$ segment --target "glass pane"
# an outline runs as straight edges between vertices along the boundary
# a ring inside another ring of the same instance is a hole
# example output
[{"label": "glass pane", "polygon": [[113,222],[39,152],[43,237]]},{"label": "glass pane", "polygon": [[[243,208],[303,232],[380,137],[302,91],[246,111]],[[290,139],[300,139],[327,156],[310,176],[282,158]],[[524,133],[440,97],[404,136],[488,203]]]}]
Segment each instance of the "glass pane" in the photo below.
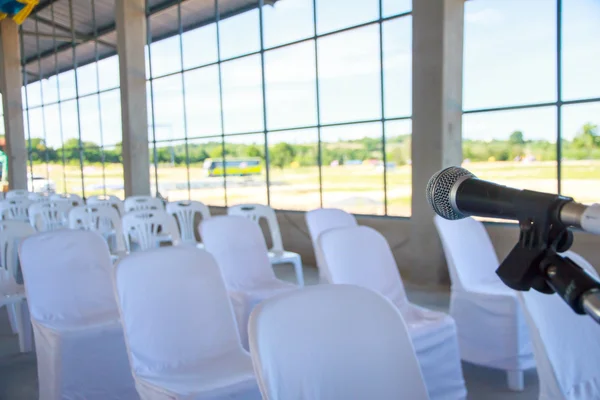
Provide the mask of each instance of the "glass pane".
[{"label": "glass pane", "polygon": [[46,159],[45,127],[43,121],[43,113],[42,108],[36,108],[28,111],[30,146],[30,157],[33,162],[44,162]]},{"label": "glass pane", "polygon": [[180,139],[185,137],[183,111],[183,97],[181,75],[177,74],[175,75],[159,79],[153,81],[154,119],[154,124],[156,140]]},{"label": "glass pane", "polygon": [[106,194],[114,195],[124,200],[124,176],[122,160],[122,150],[121,146],[105,146],[104,151],[105,185]]},{"label": "glass pane", "polygon": [[263,21],[264,43],[266,48],[272,47],[292,42],[313,36],[314,32],[313,21],[313,0],[287,0],[277,2],[271,6],[267,7],[263,7]]},{"label": "glass pane", "polygon": [[222,64],[222,80],[224,123],[225,133],[247,132],[263,130],[262,80],[260,58],[259,54],[227,62]]},{"label": "glass pane", "polygon": [[383,51],[385,114],[386,118],[405,116],[411,115],[412,111],[412,17],[409,16],[388,21],[383,24]]},{"label": "glass pane", "polygon": [[44,104],[53,103],[58,101],[58,90],[57,86],[58,82],[58,79],[56,75],[54,75],[42,81],[43,92],[43,98]]},{"label": "glass pane", "polygon": [[[264,161],[264,134],[251,134],[225,137],[226,153],[225,164],[226,162],[226,173],[227,197],[228,206],[239,204],[255,203],[262,204],[267,204],[267,196],[266,175]],[[217,174],[220,169],[216,168]]]},{"label": "glass pane", "polygon": [[156,77],[181,70],[181,61],[180,42],[179,35],[177,35],[152,43],[150,49],[152,68],[152,76]]},{"label": "glass pane", "polygon": [[[379,19],[379,0],[368,0],[347,2],[347,0],[317,0],[317,28],[318,34],[329,32],[349,27],[363,23]],[[355,42],[348,41],[348,44]]]},{"label": "glass pane", "polygon": [[411,216],[412,185],[411,148],[411,142],[412,124],[411,120],[401,120],[399,121],[389,121],[385,123],[386,133],[387,189],[387,211],[388,215],[401,216]]},{"label": "glass pane", "polygon": [[44,107],[45,132],[46,136],[46,142],[49,147],[54,149],[54,157],[50,158],[55,161],[57,160],[56,153],[56,149],[62,147],[61,125],[60,114],[60,104],[53,104]]},{"label": "glass pane", "polygon": [[226,206],[225,200],[224,175],[210,176],[209,173],[210,169],[208,164],[205,168],[204,163],[206,159],[212,157],[218,160],[222,155],[222,142],[221,138],[207,138],[205,139],[194,139],[188,141],[188,148],[190,163],[190,188],[191,186],[190,198],[211,206]]},{"label": "glass pane", "polygon": [[187,129],[189,137],[217,135],[221,133],[221,124],[220,101],[219,86],[218,65],[198,69],[184,73],[186,108]]},{"label": "glass pane", "polygon": [[58,78],[60,90],[59,94],[60,100],[72,99],[76,97],[75,80],[75,70],[69,70],[58,75]]},{"label": "glass pane", "polygon": [[600,74],[598,74],[598,67],[600,63],[600,2],[596,0],[570,0],[563,1],[562,20],[562,34],[563,98],[568,100],[585,98],[600,97]]},{"label": "glass pane", "polygon": [[412,10],[412,0],[382,0],[383,16],[386,17],[402,13],[408,12]]},{"label": "glass pane", "polygon": [[154,123],[153,125],[154,117],[154,109],[152,101],[153,95],[153,88],[152,81],[148,80],[146,83],[146,91],[147,109],[148,135],[149,141],[154,141]]},{"label": "glass pane", "polygon": [[183,65],[184,69],[188,69],[194,67],[215,62],[217,61],[217,46],[216,25],[215,23],[186,32],[182,34],[183,48]]},{"label": "glass pane", "polygon": [[375,119],[381,117],[380,82],[379,39],[379,27],[375,24],[369,26],[326,37],[318,40],[319,81],[320,91],[321,123],[329,123]]},{"label": "glass pane", "polygon": [[556,107],[551,107],[470,114],[463,115],[463,150],[464,166],[480,178],[513,187],[553,193],[557,192],[556,131]]},{"label": "glass pane", "polygon": [[384,198],[382,152],[382,134],[381,123],[374,123],[329,127],[322,129],[322,155],[323,207],[340,208],[352,213],[380,215],[384,215]]},{"label": "glass pane", "polygon": [[117,54],[108,58],[98,61],[99,85],[99,90],[103,90],[112,88],[116,88],[120,86],[120,82],[119,59]]},{"label": "glass pane", "polygon": [[320,207],[318,156],[318,134],[317,129],[305,129],[281,132],[268,133],[269,148],[270,198],[272,207],[277,209],[307,211]]},{"label": "glass pane", "polygon": [[81,135],[84,147],[91,146],[95,147],[100,146],[101,142],[100,125],[100,117],[98,107],[98,96],[95,95],[79,99],[79,108],[81,124]]},{"label": "glass pane", "polygon": [[554,1],[520,0],[479,0],[465,2],[464,53],[464,101],[463,106],[464,110],[490,107],[494,107],[556,101],[556,5]]},{"label": "glass pane", "polygon": [[64,171],[65,182],[64,183],[64,190],[67,192],[82,195],[83,186],[82,183],[82,172],[80,162],[79,139],[79,131],[77,119],[77,104],[76,100],[72,100],[61,103],[61,115],[63,134],[63,143],[59,153],[62,160],[63,155],[66,163]]},{"label": "glass pane", "polygon": [[27,108],[31,108],[39,106],[42,104],[42,97],[40,81],[38,81],[27,85]]},{"label": "glass pane", "polygon": [[100,195],[104,194],[105,183],[104,180],[104,171],[102,163],[103,155],[103,150],[100,146],[95,146],[91,144],[85,143],[83,153],[84,172],[85,182],[85,196]]},{"label": "glass pane", "polygon": [[120,89],[105,92],[100,94],[101,108],[101,117],[103,141],[104,145],[115,145],[122,142],[121,110],[120,101]]},{"label": "glass pane", "polygon": [[[259,21],[259,11],[255,9],[220,21],[219,24],[220,46],[220,54],[222,60],[242,55],[260,50]],[[219,0],[220,7],[226,5],[225,1]]]},{"label": "glass pane", "polygon": [[98,91],[97,82],[97,66],[95,63],[91,63],[84,66],[77,68],[76,72],[77,76],[78,92],[79,96],[83,96]]},{"label": "glass pane", "polygon": [[270,51],[265,53],[265,70],[268,128],[273,129],[316,125],[316,96],[314,42],[310,41]]},{"label": "glass pane", "polygon": [[561,165],[562,171],[561,194],[573,197],[576,201],[584,203],[596,203],[600,197],[600,186],[598,182],[600,175],[600,102],[592,103],[562,106],[562,160]]},{"label": "glass pane", "polygon": [[170,201],[177,200],[185,200],[189,199],[188,190],[188,178],[185,151],[185,141],[174,141],[166,143],[157,143],[156,154],[158,162],[158,185],[160,194]]}]

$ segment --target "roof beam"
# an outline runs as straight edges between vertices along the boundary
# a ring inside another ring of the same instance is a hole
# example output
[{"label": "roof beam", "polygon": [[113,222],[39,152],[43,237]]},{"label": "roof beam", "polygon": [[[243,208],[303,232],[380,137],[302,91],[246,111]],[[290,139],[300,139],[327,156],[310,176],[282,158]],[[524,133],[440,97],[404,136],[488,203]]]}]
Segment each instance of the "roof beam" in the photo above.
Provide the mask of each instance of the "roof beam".
[{"label": "roof beam", "polygon": [[[73,39],[71,37],[67,36],[49,34],[43,33],[39,33],[28,31],[23,30],[22,33],[27,36],[35,36],[43,38],[56,39],[58,40],[72,43]],[[81,43],[85,40],[76,36],[75,41],[77,43]]]},{"label": "roof beam", "polygon": [[[81,40],[81,42],[92,41],[96,39],[98,42],[108,47],[116,49],[116,45],[96,38],[94,36],[74,30],[73,31],[77,40]],[[29,18],[49,26],[54,26],[59,29],[69,33],[71,32],[71,28],[57,23],[46,18],[37,16],[38,15],[34,15]]]}]

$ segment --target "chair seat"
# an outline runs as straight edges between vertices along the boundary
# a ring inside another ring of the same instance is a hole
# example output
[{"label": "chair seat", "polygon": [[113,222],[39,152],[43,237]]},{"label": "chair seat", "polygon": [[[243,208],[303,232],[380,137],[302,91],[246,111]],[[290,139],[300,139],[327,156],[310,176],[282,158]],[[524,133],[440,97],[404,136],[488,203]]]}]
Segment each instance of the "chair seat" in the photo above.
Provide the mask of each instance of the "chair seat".
[{"label": "chair seat", "polygon": [[268,253],[271,264],[275,264],[290,263],[294,261],[299,258],[301,256],[297,253],[286,251],[281,252],[277,252],[269,251],[269,253]]},{"label": "chair seat", "polygon": [[[224,356],[220,356],[211,361],[199,366],[191,367],[187,370],[175,373],[153,375],[140,373],[138,377],[145,388],[141,390],[156,394],[157,389],[161,392],[165,390],[177,396],[185,397],[185,400],[213,398],[261,399],[249,354],[241,351]],[[164,398],[173,398],[168,396]]]}]

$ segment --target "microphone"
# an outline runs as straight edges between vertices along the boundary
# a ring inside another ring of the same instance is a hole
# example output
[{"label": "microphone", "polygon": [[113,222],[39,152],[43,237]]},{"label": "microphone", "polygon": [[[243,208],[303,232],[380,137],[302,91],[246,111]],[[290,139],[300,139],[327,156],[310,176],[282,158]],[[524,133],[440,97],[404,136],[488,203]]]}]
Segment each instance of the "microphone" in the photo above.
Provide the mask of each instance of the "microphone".
[{"label": "microphone", "polygon": [[438,172],[431,177],[427,185],[426,192],[427,200],[435,213],[446,219],[453,220],[461,219],[470,216],[478,216],[514,220],[518,220],[520,216],[530,210],[538,212],[541,204],[550,204],[548,211],[551,221],[562,225],[575,227],[591,233],[600,235],[600,204],[594,204],[589,206],[575,202],[572,198],[553,194],[512,188],[480,179],[466,169],[458,167],[449,167]]}]

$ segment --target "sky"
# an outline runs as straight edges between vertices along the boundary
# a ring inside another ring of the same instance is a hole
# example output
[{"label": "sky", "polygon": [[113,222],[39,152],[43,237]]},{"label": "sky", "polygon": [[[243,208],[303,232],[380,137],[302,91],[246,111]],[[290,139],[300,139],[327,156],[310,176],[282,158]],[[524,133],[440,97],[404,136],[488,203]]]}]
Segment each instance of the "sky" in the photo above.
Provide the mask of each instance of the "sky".
[{"label": "sky", "polygon": [[[463,110],[470,110],[557,101],[556,38],[556,3],[552,0],[472,0],[465,3]],[[63,140],[78,137],[78,108],[83,140],[100,143],[100,131],[106,147],[121,141],[117,56],[77,69],[79,96],[110,88],[116,89],[101,94],[47,106],[43,110],[37,105],[75,98],[75,71],[70,71],[28,86],[27,93],[32,138],[46,136],[49,146],[61,147],[61,120]],[[317,45],[321,124],[377,119],[381,118],[379,27],[374,24],[319,39]],[[189,137],[219,135],[222,129],[219,108],[218,66],[214,65],[154,80],[151,89],[155,104],[148,103],[149,124],[155,121],[156,140],[177,140]],[[314,41],[309,41],[265,52],[266,120],[268,129],[284,129],[317,125]],[[222,21],[219,26],[221,45],[217,48],[215,23],[186,33],[182,36],[183,58],[178,36],[153,43],[146,74],[157,77],[177,71],[215,62],[220,49],[221,60],[260,50],[259,11],[254,10]],[[600,98],[600,0],[563,0],[563,50],[562,99],[569,100]],[[263,131],[263,106],[261,60],[258,54],[222,63],[224,130],[225,134]],[[411,111],[412,16],[407,16],[383,22],[384,118],[410,117]],[[514,130],[522,130],[527,140],[540,139],[556,142],[556,106],[517,110],[467,114],[463,118],[463,138],[483,140],[504,139]],[[313,36],[312,0],[281,0],[274,5],[264,7],[264,47],[268,48]],[[317,0],[317,33],[324,33],[378,19],[378,0]],[[585,122],[600,124],[600,102],[566,106],[562,108],[563,137],[570,140]],[[381,136],[381,122],[322,129],[323,141]],[[314,142],[316,136],[314,128],[271,134],[269,141]],[[411,11],[410,0],[383,0],[383,16]],[[411,120],[386,122],[388,136],[411,133]],[[232,139],[237,142],[256,141],[257,135]],[[102,111],[98,116],[98,101]]]}]

